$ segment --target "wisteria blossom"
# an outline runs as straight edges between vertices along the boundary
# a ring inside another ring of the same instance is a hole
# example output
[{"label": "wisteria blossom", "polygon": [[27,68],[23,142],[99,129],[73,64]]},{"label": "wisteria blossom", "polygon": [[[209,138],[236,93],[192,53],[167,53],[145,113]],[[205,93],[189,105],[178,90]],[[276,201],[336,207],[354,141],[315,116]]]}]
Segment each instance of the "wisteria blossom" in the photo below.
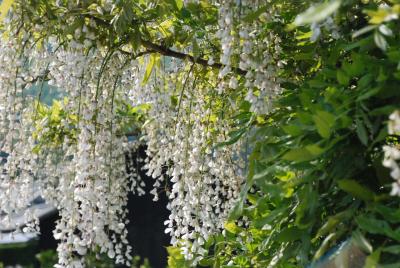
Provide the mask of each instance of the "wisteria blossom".
[{"label": "wisteria blossom", "polygon": [[[221,46],[219,56],[209,56],[207,62],[209,66],[222,65],[218,72],[210,73],[206,82],[195,75],[203,68],[182,58],[148,55],[147,50],[138,58],[131,50],[97,42],[93,31],[101,21],[91,18],[75,30],[62,43],[57,35],[51,35],[35,42],[24,29],[9,28],[9,37],[0,40],[0,62],[3,67],[0,76],[0,119],[1,151],[7,154],[2,161],[4,171],[0,178],[0,204],[3,215],[0,219],[1,226],[7,226],[12,214],[19,213],[30,205],[32,193],[36,191],[59,210],[60,217],[53,234],[58,242],[58,267],[85,267],[83,256],[89,252],[104,253],[118,263],[130,265],[132,250],[127,239],[127,197],[129,192],[140,195],[144,194],[144,182],[139,175],[141,167],[154,180],[151,192],[156,202],[161,194],[167,194],[170,216],[165,222],[165,232],[171,235],[171,244],[180,247],[185,258],[196,264],[206,252],[203,245],[213,235],[222,231],[230,213],[238,200],[245,178],[247,161],[244,140],[227,146],[221,146],[236,129],[232,117],[238,106],[229,97],[230,92],[245,86],[250,89],[245,99],[250,103],[250,110],[258,114],[267,113],[273,109],[273,99],[281,93],[278,71],[285,64],[280,59],[280,38],[272,31],[261,40],[257,32],[260,22],[249,23],[241,22],[240,18],[256,10],[257,5],[247,1],[242,11],[237,1],[221,1],[218,5],[218,29],[208,28],[215,32]],[[135,135],[135,141],[128,141],[126,128],[133,118],[120,110],[124,107],[145,107],[146,121]],[[42,89],[46,83],[65,92],[65,98],[48,107],[41,103]],[[38,221],[34,212],[28,211],[23,231],[38,231]],[[147,155],[144,160],[131,155],[141,146],[145,146]],[[113,1],[108,1],[96,11],[111,12],[115,7]],[[39,87],[39,96],[27,96],[28,89],[33,86]],[[275,16],[272,10],[262,14],[263,20],[269,20]],[[18,19],[17,13],[9,15],[8,23]],[[65,3],[58,1],[55,6],[62,8]],[[146,66],[158,64],[158,68],[150,69]],[[229,106],[219,107],[228,100]],[[185,1],[186,6],[194,1]]]},{"label": "wisteria blossom", "polygon": [[[397,160],[400,160],[400,149],[397,144],[393,145],[386,145],[383,147],[384,155],[383,165],[391,170],[390,175],[394,180],[392,184],[392,188],[391,195],[395,195],[400,196],[400,167]],[[400,131],[400,116],[399,111],[396,111],[391,114],[389,118],[388,129],[388,133],[391,135],[399,135]]]}]

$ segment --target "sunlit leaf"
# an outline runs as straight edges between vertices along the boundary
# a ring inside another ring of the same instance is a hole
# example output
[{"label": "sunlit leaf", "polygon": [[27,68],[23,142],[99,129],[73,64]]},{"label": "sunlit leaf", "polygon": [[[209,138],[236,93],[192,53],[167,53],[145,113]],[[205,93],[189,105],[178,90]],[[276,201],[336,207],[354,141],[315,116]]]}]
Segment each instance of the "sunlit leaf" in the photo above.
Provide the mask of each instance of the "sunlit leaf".
[{"label": "sunlit leaf", "polygon": [[152,73],[154,67],[156,63],[158,56],[154,54],[152,54],[149,59],[149,61],[147,65],[146,69],[142,82],[142,84],[146,84],[150,77]]},{"label": "sunlit leaf", "polygon": [[335,123],[335,116],[332,114],[328,112],[324,111],[317,111],[315,115],[314,114],[313,119],[316,125],[318,133],[324,138],[329,138],[330,134],[331,136],[332,128]]},{"label": "sunlit leaf", "polygon": [[179,10],[181,10],[183,7],[183,0],[175,0],[176,5]]},{"label": "sunlit leaf", "polygon": [[12,5],[14,1],[15,0],[3,0],[0,6],[0,22],[3,21]]}]

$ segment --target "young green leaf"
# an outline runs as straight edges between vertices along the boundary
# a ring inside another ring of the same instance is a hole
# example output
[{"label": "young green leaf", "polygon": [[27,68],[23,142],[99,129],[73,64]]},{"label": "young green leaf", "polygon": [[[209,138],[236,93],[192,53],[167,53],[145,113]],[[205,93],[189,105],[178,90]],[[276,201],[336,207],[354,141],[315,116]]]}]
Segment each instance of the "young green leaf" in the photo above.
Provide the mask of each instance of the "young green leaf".
[{"label": "young green leaf", "polygon": [[183,7],[183,0],[175,0],[176,5],[179,10],[181,10]]},{"label": "young green leaf", "polygon": [[6,16],[12,5],[14,1],[15,0],[3,0],[0,6],[0,22],[2,22]]},{"label": "young green leaf", "polygon": [[147,65],[145,73],[143,79],[142,84],[146,84],[150,77],[152,73],[154,66],[156,62],[157,56],[154,54],[153,53],[150,57],[149,61]]},{"label": "young green leaf", "polygon": [[328,112],[320,110],[316,112],[316,113],[313,117],[314,122],[317,128],[317,130],[321,137],[325,138],[329,138],[331,134],[333,126],[334,126],[335,122],[335,116],[332,114]]}]

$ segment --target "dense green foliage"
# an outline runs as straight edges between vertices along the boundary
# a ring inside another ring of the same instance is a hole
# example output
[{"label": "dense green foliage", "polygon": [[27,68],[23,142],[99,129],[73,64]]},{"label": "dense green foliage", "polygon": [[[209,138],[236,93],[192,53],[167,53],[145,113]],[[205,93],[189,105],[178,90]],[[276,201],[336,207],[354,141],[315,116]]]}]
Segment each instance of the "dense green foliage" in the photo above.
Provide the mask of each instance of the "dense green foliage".
[{"label": "dense green foliage", "polygon": [[[388,265],[378,267],[398,267],[400,248],[400,219],[398,198],[388,195],[391,180],[388,170],[382,167],[382,144],[397,140],[388,137],[386,123],[389,114],[398,107],[400,93],[398,89],[399,81],[399,35],[384,36],[376,29],[390,11],[382,9],[368,13],[375,28],[366,34],[352,39],[353,30],[368,27],[368,18],[363,11],[378,9],[376,3],[358,4],[346,0],[335,19],[340,26],[343,39],[335,41],[329,38],[312,43],[305,38],[307,29],[299,28],[284,41],[288,65],[283,75],[288,78],[285,84],[286,91],[276,104],[276,111],[266,117],[262,126],[254,127],[250,139],[253,148],[247,182],[243,190],[243,200],[232,214],[232,221],[227,223],[227,236],[216,236],[210,248],[210,258],[207,262],[217,267],[226,265],[234,267],[266,267],[273,261],[279,267],[303,267],[313,259],[318,259],[332,246],[354,235],[363,247],[373,249],[365,267],[376,267],[377,263]],[[251,221],[247,228],[237,227],[233,220],[241,217],[247,217]],[[386,24],[396,33],[398,22]],[[376,41],[381,38],[386,41],[384,47]],[[365,236],[368,242],[359,236]]]}]

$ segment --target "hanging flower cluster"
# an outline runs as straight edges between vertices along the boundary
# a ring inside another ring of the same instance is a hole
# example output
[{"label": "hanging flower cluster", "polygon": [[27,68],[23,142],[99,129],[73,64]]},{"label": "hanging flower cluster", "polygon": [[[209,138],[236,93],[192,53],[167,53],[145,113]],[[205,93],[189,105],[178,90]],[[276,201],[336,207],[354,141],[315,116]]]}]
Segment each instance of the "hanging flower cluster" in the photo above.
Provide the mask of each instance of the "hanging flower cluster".
[{"label": "hanging flower cluster", "polygon": [[[141,165],[154,180],[152,193],[156,202],[159,194],[165,192],[169,199],[168,209],[172,212],[165,224],[173,245],[179,246],[186,258],[196,263],[205,253],[204,244],[208,238],[222,230],[230,212],[237,201],[245,179],[246,157],[242,140],[223,147],[232,131],[237,131],[232,117],[238,108],[231,93],[244,87],[249,89],[244,97],[250,104],[250,111],[260,114],[271,111],[273,99],[281,92],[278,76],[284,62],[280,60],[280,38],[272,32],[262,38],[257,30],[262,22],[242,22],[241,18],[256,10],[258,4],[243,0],[243,11],[235,1],[221,1],[218,5],[218,17],[217,37],[221,45],[218,71],[207,70],[194,62],[155,55],[154,47],[138,59],[120,47],[101,44],[92,31],[99,22],[90,18],[62,42],[55,36],[46,36],[40,43],[23,30],[9,30],[9,38],[0,41],[0,62],[3,67],[0,77],[0,119],[1,151],[7,154],[1,162],[3,171],[0,178],[0,204],[3,215],[0,219],[0,224],[6,226],[13,214],[19,213],[29,206],[34,192],[38,192],[59,210],[60,217],[53,235],[59,242],[57,250],[59,258],[58,267],[84,267],[83,256],[90,251],[99,251],[121,263],[129,265],[132,251],[127,240],[127,196],[129,191],[139,195],[144,194],[144,183],[138,174]],[[140,139],[130,143],[126,136],[125,126],[131,122],[120,111],[121,103],[130,107],[149,107],[146,115],[149,120],[141,128]],[[41,103],[41,94],[46,83],[64,91],[66,96],[64,100],[54,102],[53,106],[47,107]],[[25,214],[27,223],[23,231],[39,231],[34,212]],[[146,148],[147,159],[138,159],[130,153],[143,144]],[[38,96],[26,96],[30,86],[40,87]],[[275,19],[273,10],[262,14],[265,21]],[[112,1],[106,1],[103,11],[112,12]],[[208,79],[201,79],[200,72],[206,72]],[[210,56],[207,65],[216,65]],[[56,6],[63,7],[63,2],[57,1]],[[15,14],[11,21],[18,19]]]},{"label": "hanging flower cluster", "polygon": [[[115,100],[120,92],[120,81],[124,63],[118,56],[108,53],[102,54],[99,50],[89,51],[85,57],[83,51],[58,51],[56,60],[52,62],[50,70],[51,82],[58,87],[66,90],[70,98],[66,106],[78,119],[76,144],[71,144],[70,140],[65,140],[63,146],[69,150],[69,154],[65,155],[64,163],[68,163],[69,167],[64,167],[62,173],[58,177],[63,195],[62,200],[58,200],[61,219],[56,226],[55,237],[61,240],[58,248],[60,265],[64,267],[72,264],[80,266],[81,258],[75,259],[74,254],[84,255],[88,249],[93,250],[98,246],[101,252],[106,252],[110,258],[116,258],[116,263],[122,263],[130,260],[130,247],[126,238],[127,234],[125,215],[129,182],[125,167],[125,151],[127,140],[120,130],[120,125],[115,111],[116,107]],[[104,65],[107,60],[109,65]]]},{"label": "hanging flower cluster", "polygon": [[[384,156],[383,166],[387,167],[391,170],[390,175],[395,180],[392,184],[392,188],[391,195],[396,195],[400,196],[400,168],[397,162],[400,158],[400,149],[397,144],[392,145],[387,145],[383,146]],[[399,111],[396,111],[391,114],[389,118],[388,129],[388,135],[400,135],[400,115]]]},{"label": "hanging flower cluster", "polygon": [[[128,141],[121,128],[125,119],[118,117],[116,100],[126,98],[122,89],[132,86],[122,79],[129,68],[123,56],[96,49],[86,51],[78,44],[72,43],[69,50],[59,49],[59,44],[49,42],[46,49],[28,48],[33,45],[27,41],[19,48],[17,40],[18,36],[11,36],[9,40],[2,41],[0,57],[4,67],[1,79],[2,137],[1,151],[7,155],[2,161],[1,187],[0,196],[3,215],[0,219],[1,227],[13,229],[10,218],[14,215],[24,213],[26,224],[22,231],[39,231],[34,211],[25,209],[30,206],[33,196],[39,192],[46,200],[58,208],[61,218],[57,224],[54,236],[58,241],[59,267],[84,267],[82,258],[89,250],[93,251],[99,249],[111,258],[115,258],[117,263],[129,264],[131,249],[127,242],[126,217],[127,196],[130,189],[134,192],[143,193],[143,183],[136,173],[127,173],[126,168],[125,155],[133,145],[128,145]],[[35,82],[40,88],[39,96],[35,96],[39,101],[45,77],[51,78],[49,83],[65,91],[69,97],[54,107],[49,117],[41,116],[42,105],[26,95],[31,84]],[[62,130],[52,137],[54,120],[58,124],[57,128]]]},{"label": "hanging flower cluster", "polygon": [[[25,96],[25,92],[31,83],[33,77],[39,77],[43,75],[44,65],[39,63],[47,61],[46,57],[41,53],[31,48],[31,44],[28,39],[28,35],[26,34],[23,42],[17,42],[13,39],[3,40],[0,45],[0,61],[3,67],[0,79],[0,107],[1,111],[0,120],[0,135],[2,139],[0,143],[0,151],[4,154],[0,161],[3,164],[0,176],[0,204],[3,214],[0,218],[0,224],[3,229],[10,229],[22,227],[20,226],[12,226],[11,217],[17,215],[25,213],[26,222],[25,231],[37,231],[37,220],[31,210],[26,211],[26,207],[30,204],[32,197],[37,189],[33,186],[34,176],[32,172],[36,166],[36,157],[32,157],[32,149],[35,142],[29,134],[32,132],[32,123],[26,115],[32,112],[32,108],[26,108],[24,102],[29,101],[29,97]],[[28,65],[34,66],[32,69],[25,67]],[[36,61],[32,60],[31,56],[35,57]]]},{"label": "hanging flower cluster", "polygon": [[[260,22],[256,21],[251,23],[244,23],[239,26],[239,34],[242,42],[239,67],[247,71],[246,78],[245,87],[250,89],[247,93],[246,99],[252,104],[251,111],[260,114],[269,113],[272,109],[273,101],[281,92],[280,82],[278,77],[279,71],[285,64],[280,58],[281,49],[280,44],[281,41],[279,36],[270,31],[266,37],[260,38],[258,31],[260,27]],[[271,10],[262,14],[263,19],[267,22],[275,20],[274,16],[275,11]],[[245,12],[254,12],[254,9],[249,9]],[[249,2],[247,6],[252,6]],[[254,40],[258,40],[256,43]]]},{"label": "hanging flower cluster", "polygon": [[[224,66],[219,73],[219,78],[224,78],[227,74],[231,72],[231,57],[234,51],[234,35],[233,31],[234,27],[233,15],[234,5],[231,1],[222,1],[221,5],[219,9],[219,15],[217,36],[221,41],[221,54],[220,61]],[[237,87],[237,83],[231,82],[230,84]]]},{"label": "hanging flower cluster", "polygon": [[[238,67],[245,73],[245,80],[244,87],[248,89],[246,98],[251,104],[251,111],[261,115],[271,111],[273,101],[281,92],[280,82],[278,78],[279,70],[284,66],[284,62],[280,58],[281,49],[279,36],[270,31],[267,36],[263,36],[259,30],[262,24],[278,20],[273,9],[266,11],[260,15],[263,21],[255,20],[251,22],[247,22],[244,18],[260,8],[260,4],[256,1],[241,1],[240,5],[234,1],[223,1],[219,9],[219,15],[217,37],[220,38],[221,46],[221,57],[220,61],[224,66],[219,73],[219,77],[223,81],[219,84],[218,91],[222,92],[224,88],[237,89],[239,84],[237,76],[232,69],[232,58],[238,56],[239,60]],[[234,15],[238,18],[234,21]],[[229,78],[224,80],[225,76]]]}]

